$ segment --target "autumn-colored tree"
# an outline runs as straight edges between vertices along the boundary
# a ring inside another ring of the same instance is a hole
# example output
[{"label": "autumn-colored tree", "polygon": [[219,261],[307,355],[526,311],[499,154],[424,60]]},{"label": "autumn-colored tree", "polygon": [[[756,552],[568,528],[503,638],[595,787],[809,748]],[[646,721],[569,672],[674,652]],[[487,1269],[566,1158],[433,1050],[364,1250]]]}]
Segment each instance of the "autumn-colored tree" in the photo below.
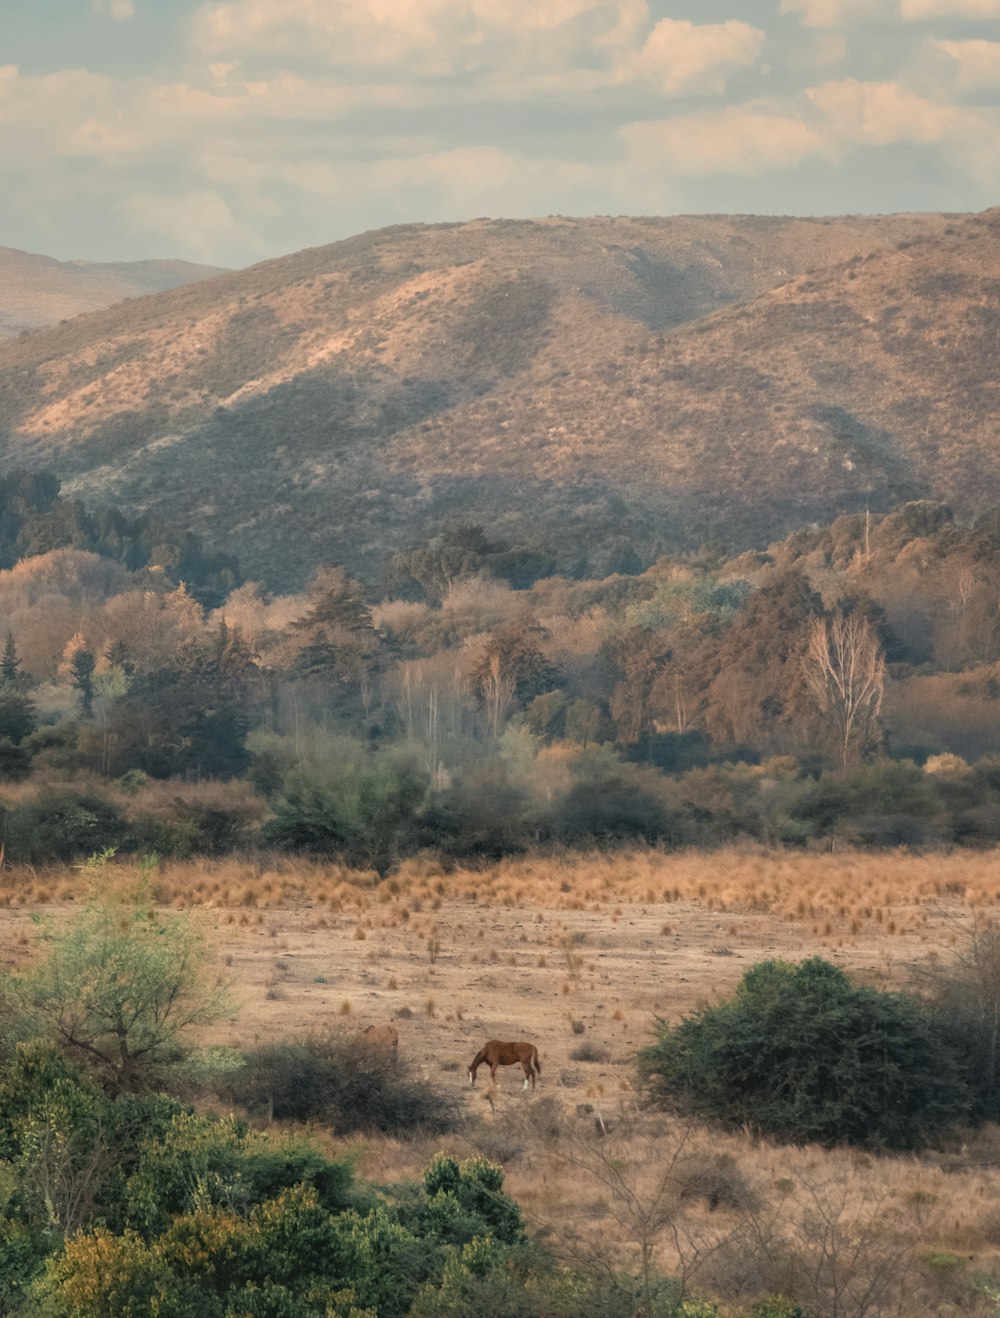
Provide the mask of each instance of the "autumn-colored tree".
[{"label": "autumn-colored tree", "polygon": [[471,680],[480,697],[490,731],[496,736],[501,732],[508,712],[515,703],[522,704],[559,685],[559,672],[547,657],[542,647],[547,637],[546,630],[527,617],[518,619],[494,632],[473,671]]},{"label": "autumn-colored tree", "polygon": [[719,641],[711,658],[706,654],[706,665],[713,674],[706,692],[705,727],[718,742],[737,744],[749,742],[769,750],[785,751],[789,746],[808,741],[811,709],[803,666],[814,619],[822,614],[822,601],[803,572],[791,571],[777,575],[754,592]]}]

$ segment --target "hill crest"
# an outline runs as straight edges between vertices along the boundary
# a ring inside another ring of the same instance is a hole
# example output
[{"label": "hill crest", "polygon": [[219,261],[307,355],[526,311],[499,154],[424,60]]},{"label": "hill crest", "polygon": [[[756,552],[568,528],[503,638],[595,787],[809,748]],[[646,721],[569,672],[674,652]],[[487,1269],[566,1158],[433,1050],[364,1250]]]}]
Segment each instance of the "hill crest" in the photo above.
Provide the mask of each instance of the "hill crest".
[{"label": "hill crest", "polygon": [[929,215],[811,219],[746,217],[488,221],[379,230],[119,306],[0,347],[0,394],[8,459],[57,469],[71,490],[155,510],[239,554],[249,573],[285,584],[299,582],[318,561],[342,561],[370,575],[387,551],[421,540],[448,521],[480,521],[502,534],[546,530],[565,554],[580,554],[602,538],[630,536],[646,555],[720,536],[736,548],[763,543],[798,523],[927,494],[973,512],[983,496],[982,461],[992,470],[988,417],[995,390],[1000,211],[972,217]]}]

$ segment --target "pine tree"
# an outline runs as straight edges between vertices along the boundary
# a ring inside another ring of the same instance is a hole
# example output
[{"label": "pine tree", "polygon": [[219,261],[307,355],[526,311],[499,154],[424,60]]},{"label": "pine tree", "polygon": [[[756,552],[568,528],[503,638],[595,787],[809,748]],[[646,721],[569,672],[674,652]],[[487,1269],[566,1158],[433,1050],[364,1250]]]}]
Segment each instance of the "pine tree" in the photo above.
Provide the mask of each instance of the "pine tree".
[{"label": "pine tree", "polygon": [[94,692],[93,685],[93,677],[96,664],[95,656],[87,646],[86,640],[82,633],[76,633],[67,644],[59,668],[59,674],[81,693],[80,711],[85,718],[91,718]]},{"label": "pine tree", "polygon": [[18,685],[21,679],[20,668],[21,664],[16,652],[15,640],[12,633],[8,632],[0,661],[0,681],[6,684]]}]

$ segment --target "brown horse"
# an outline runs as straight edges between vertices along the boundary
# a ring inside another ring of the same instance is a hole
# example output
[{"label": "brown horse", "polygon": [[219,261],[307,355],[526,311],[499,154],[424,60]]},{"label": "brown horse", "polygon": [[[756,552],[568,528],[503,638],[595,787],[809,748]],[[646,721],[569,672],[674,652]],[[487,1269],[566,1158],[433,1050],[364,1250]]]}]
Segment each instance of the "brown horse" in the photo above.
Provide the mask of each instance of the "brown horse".
[{"label": "brown horse", "polygon": [[399,1035],[396,1027],[390,1024],[383,1024],[379,1025],[371,1025],[361,1032],[360,1037],[364,1043],[375,1047],[398,1050]]},{"label": "brown horse", "polygon": [[492,1085],[496,1085],[496,1071],[499,1066],[506,1065],[521,1064],[525,1077],[523,1088],[527,1088],[530,1079],[532,1089],[536,1088],[536,1074],[540,1074],[541,1068],[538,1052],[534,1045],[524,1041],[512,1042],[504,1042],[497,1040],[489,1040],[479,1051],[468,1068],[470,1085],[475,1083],[477,1071],[480,1065],[487,1064],[490,1069]]}]

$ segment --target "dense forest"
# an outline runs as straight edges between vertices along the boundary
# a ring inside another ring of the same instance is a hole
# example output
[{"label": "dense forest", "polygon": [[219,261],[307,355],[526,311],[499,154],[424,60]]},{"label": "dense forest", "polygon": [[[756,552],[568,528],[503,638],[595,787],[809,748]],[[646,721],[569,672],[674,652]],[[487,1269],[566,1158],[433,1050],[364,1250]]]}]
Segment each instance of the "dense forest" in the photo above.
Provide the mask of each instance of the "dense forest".
[{"label": "dense forest", "polygon": [[302,594],[273,595],[262,582],[240,583],[236,561],[206,552],[194,537],[61,498],[53,476],[13,473],[0,488],[0,637],[0,764],[5,852],[9,860],[69,859],[107,847],[179,856],[257,846],[298,849],[385,871],[401,855],[432,848],[445,856],[491,858],[538,846],[631,843],[708,846],[743,836],[789,846],[986,844],[1000,838],[1000,608],[1000,516],[961,527],[943,504],[910,503],[889,513],[849,515],[731,560],[721,544],[644,565],[625,541],[613,549],[613,570],[599,580],[552,574],[557,556],[541,535],[532,544],[506,544],[474,525],[445,527],[431,542],[386,557],[378,586],[364,584],[335,564],[319,568]]}]

